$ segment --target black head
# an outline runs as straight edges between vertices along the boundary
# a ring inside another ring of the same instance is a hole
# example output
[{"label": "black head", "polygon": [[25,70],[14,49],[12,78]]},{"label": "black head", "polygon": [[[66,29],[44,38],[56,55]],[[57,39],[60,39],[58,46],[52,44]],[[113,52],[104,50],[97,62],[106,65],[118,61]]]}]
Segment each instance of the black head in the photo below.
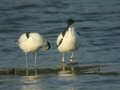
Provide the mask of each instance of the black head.
[{"label": "black head", "polygon": [[26,32],[26,37],[29,38],[30,34],[29,36],[30,32]]},{"label": "black head", "polygon": [[69,26],[73,24],[74,22],[74,20],[70,19],[69,18],[67,22]]},{"label": "black head", "polygon": [[51,47],[50,43],[47,41],[48,49],[52,48]]}]

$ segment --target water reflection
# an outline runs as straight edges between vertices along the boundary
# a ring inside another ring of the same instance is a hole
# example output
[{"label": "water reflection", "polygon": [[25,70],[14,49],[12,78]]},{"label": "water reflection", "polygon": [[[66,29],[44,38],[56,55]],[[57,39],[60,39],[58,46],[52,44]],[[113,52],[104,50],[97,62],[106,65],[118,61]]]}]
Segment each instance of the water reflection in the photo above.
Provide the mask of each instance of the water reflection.
[{"label": "water reflection", "polygon": [[37,68],[33,68],[31,71],[29,68],[26,68],[25,71],[25,76],[30,76],[31,74],[37,76],[38,74],[38,69]]},{"label": "water reflection", "polygon": [[34,75],[32,76],[24,76],[21,78],[21,82],[28,83],[36,83],[39,77],[39,76]]},{"label": "water reflection", "polygon": [[39,82],[39,76],[34,75],[32,76],[24,76],[21,78],[21,82],[25,84],[24,85],[22,85],[21,89],[22,87],[22,90],[34,90],[32,89],[36,90],[40,89],[38,90],[43,90],[40,85],[36,84]]},{"label": "water reflection", "polygon": [[[75,75],[74,66],[71,64],[72,65],[62,64],[58,66],[59,70],[58,75],[59,77],[69,77],[70,76],[69,80],[70,79],[74,79],[75,77]],[[68,78],[66,78],[66,79],[67,79]]]},{"label": "water reflection", "polygon": [[118,74],[119,76],[120,72],[106,71],[108,72],[104,71],[109,68],[111,68],[111,66],[117,67],[116,63],[114,66],[114,64],[110,65],[82,65],[84,66],[80,65],[82,66],[71,64],[61,64],[56,66],[58,67],[56,68],[37,68],[39,67],[33,68],[28,68],[30,69],[22,68],[11,68],[1,69],[0,72],[0,76],[5,75],[20,76],[27,76],[25,77],[30,76],[38,76],[42,74],[49,75],[47,74],[52,74],[56,75],[56,73],[58,77],[76,77],[76,75],[87,75],[91,74],[92,75],[97,75],[95,74],[100,75],[104,75],[108,74],[115,75],[112,73]]},{"label": "water reflection", "polygon": [[76,81],[76,75],[75,66],[71,64],[60,64],[62,65],[58,65],[59,70],[58,75],[58,79],[61,83],[62,84],[59,88],[62,90],[62,89],[65,90],[75,90],[74,86],[72,84],[75,79]]}]

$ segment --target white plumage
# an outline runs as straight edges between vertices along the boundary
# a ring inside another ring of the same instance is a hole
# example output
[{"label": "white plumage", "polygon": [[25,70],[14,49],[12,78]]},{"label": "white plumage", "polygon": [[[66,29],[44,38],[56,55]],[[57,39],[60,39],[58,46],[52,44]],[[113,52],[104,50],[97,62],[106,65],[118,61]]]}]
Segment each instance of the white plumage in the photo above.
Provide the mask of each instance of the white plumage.
[{"label": "white plumage", "polygon": [[71,19],[68,20],[68,25],[66,30],[64,32],[60,33],[58,37],[56,42],[58,47],[57,48],[59,52],[63,53],[62,63],[63,62],[64,64],[64,53],[68,52],[72,52],[72,57],[71,55],[70,60],[72,63],[73,55],[74,51],[78,49],[80,46],[80,39],[78,33],[77,33],[72,25],[74,21]]},{"label": "white plumage", "polygon": [[35,62],[36,64],[37,50],[41,49],[40,48],[44,51],[50,48],[50,43],[46,40],[43,38],[43,36],[38,33],[34,33],[33,31],[33,33],[27,32],[25,33],[23,33],[19,38],[17,42],[17,43],[21,50],[25,52],[25,54],[26,54],[30,52],[36,52],[35,55]]}]

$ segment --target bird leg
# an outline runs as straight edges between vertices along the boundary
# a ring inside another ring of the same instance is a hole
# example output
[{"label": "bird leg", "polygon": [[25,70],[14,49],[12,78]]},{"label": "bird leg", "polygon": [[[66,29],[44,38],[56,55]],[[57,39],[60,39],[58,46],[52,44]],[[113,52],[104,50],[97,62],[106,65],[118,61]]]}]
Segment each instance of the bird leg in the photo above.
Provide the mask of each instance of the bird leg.
[{"label": "bird leg", "polygon": [[62,59],[62,63],[66,62],[65,61],[63,56]]},{"label": "bird leg", "polygon": [[62,62],[63,63],[65,63],[65,60],[64,55],[63,53]]},{"label": "bird leg", "polygon": [[25,53],[25,57],[26,65],[25,65],[27,69],[28,67],[28,61],[27,63],[28,59],[27,53]]},{"label": "bird leg", "polygon": [[26,63],[26,76],[28,76],[28,60],[27,53],[25,53],[25,57]]},{"label": "bird leg", "polygon": [[37,50],[35,53],[35,66],[37,63]]},{"label": "bird leg", "polygon": [[35,53],[35,75],[38,75],[37,70],[37,66],[38,54],[36,50]]}]

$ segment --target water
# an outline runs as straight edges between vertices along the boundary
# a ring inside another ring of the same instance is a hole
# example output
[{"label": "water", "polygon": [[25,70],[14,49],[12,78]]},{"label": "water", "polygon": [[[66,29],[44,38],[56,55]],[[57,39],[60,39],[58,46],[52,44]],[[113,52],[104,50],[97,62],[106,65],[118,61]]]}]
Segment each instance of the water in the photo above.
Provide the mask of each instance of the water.
[{"label": "water", "polygon": [[[120,88],[120,55],[119,56],[120,48],[120,40],[119,42],[120,34],[120,1],[118,0],[1,0],[0,5],[0,90],[119,90]],[[35,69],[33,65],[34,63],[34,54],[32,53],[29,54],[29,68],[25,70],[25,61],[24,54],[18,47],[15,42],[18,38],[23,32],[36,32],[40,33],[52,43],[52,47],[48,52],[43,52],[39,51],[39,56],[38,65]],[[76,51],[74,60],[72,66],[69,62],[69,57],[72,53],[65,54],[65,59],[66,63],[65,65],[61,63],[61,59],[62,55],[57,51],[56,46],[56,39],[59,33],[65,29],[66,25],[66,20],[70,18],[74,19],[76,22],[74,25],[76,29],[80,34],[81,45],[80,49]]]}]

